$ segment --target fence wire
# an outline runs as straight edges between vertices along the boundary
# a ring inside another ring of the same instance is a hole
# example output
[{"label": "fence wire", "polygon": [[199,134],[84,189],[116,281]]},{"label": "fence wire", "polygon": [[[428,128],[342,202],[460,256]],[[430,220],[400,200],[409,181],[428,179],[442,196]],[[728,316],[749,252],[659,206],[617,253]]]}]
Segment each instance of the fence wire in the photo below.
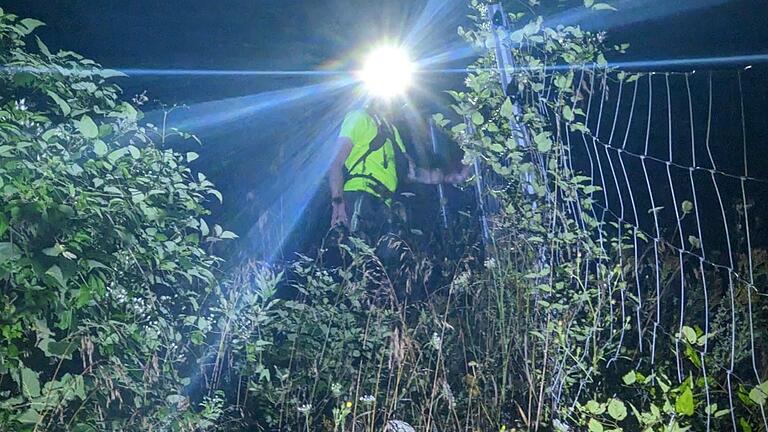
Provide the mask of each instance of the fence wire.
[{"label": "fence wire", "polygon": [[[563,138],[566,156],[560,161],[562,169],[586,173],[591,179],[595,203],[589,211],[581,208],[577,199],[565,203],[581,228],[585,214],[601,223],[595,235],[604,254],[591,257],[592,264],[602,262],[609,253],[607,231],[620,242],[619,268],[632,270],[620,274],[622,285],[617,291],[618,314],[611,301],[609,315],[614,318],[609,333],[620,340],[612,362],[618,358],[622,347],[627,344],[624,322],[632,310],[637,336],[632,342],[640,354],[638,365],[656,366],[662,338],[674,343],[676,379],[681,384],[688,375],[681,345],[684,326],[700,327],[705,335],[712,335],[714,315],[711,300],[723,296],[728,312],[728,354],[725,366],[708,363],[713,355],[708,336],[704,338],[699,353],[708,407],[712,385],[707,378],[708,367],[724,367],[733,430],[737,430],[734,404],[736,383],[761,384],[760,364],[763,355],[756,342],[755,319],[760,311],[753,308],[754,297],[767,295],[765,288],[756,284],[752,226],[756,218],[749,211],[766,188],[767,179],[750,172],[750,159],[762,157],[760,143],[749,141],[754,135],[747,117],[749,99],[745,97],[744,76],[754,72],[749,69],[714,72],[652,72],[635,75],[604,69],[580,69],[575,90],[589,89],[584,104],[586,130],[567,132]],[[527,95],[543,114],[567,131],[571,125],[543,103],[557,93],[552,79],[544,92]],[[747,348],[751,369],[748,375],[737,369],[737,357]],[[692,316],[687,307],[690,297],[703,300],[699,316]],[[739,312],[741,297],[746,296],[746,313]],[[585,270],[599,272],[600,267],[585,263]],[[764,407],[760,406],[763,426],[768,429]],[[710,430],[712,412],[707,409],[707,430]],[[746,94],[761,94],[759,85]],[[746,348],[739,343],[745,336],[749,339]]]}]

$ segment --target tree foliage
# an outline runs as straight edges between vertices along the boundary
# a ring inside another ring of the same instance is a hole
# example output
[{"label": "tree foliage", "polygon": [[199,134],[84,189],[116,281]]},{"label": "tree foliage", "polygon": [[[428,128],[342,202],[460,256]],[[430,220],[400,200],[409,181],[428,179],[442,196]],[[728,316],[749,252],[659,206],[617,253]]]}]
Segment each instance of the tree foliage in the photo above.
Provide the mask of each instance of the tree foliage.
[{"label": "tree foliage", "polygon": [[204,250],[206,241],[232,236],[217,226],[210,230],[203,219],[208,213],[204,203],[218,194],[203,174],[194,175],[186,165],[188,158],[163,145],[169,133],[161,128],[140,125],[141,113],[136,103],[121,101],[120,89],[107,80],[119,75],[73,52],[52,53],[40,39],[31,35],[42,23],[33,19],[21,19],[0,10],[0,173],[0,427],[5,430],[191,430],[206,419],[193,414],[183,391],[195,372],[196,348],[194,336],[196,319],[212,285],[217,259]]},{"label": "tree foliage", "polygon": [[[500,211],[490,217],[494,239],[490,245],[495,270],[484,275],[492,299],[484,309],[498,328],[480,332],[503,342],[496,353],[485,347],[487,369],[501,371],[493,377],[494,393],[501,382],[498,398],[487,396],[500,422],[507,416],[530,430],[548,426],[558,430],[693,430],[734,428],[737,421],[745,431],[766,421],[761,402],[747,396],[747,385],[731,390],[733,363],[748,369],[749,331],[733,338],[740,348],[734,358],[721,349],[730,341],[716,335],[736,328],[734,314],[747,321],[744,303],[731,306],[722,295],[708,301],[717,318],[708,335],[698,327],[683,325],[675,307],[658,307],[657,324],[641,323],[639,316],[652,316],[660,303],[682,302],[689,315],[711,313],[702,303],[700,279],[709,279],[709,287],[724,282],[716,269],[704,271],[683,283],[688,294],[684,300],[648,288],[648,281],[658,278],[657,286],[679,283],[683,262],[668,239],[651,239],[637,227],[623,221],[609,222],[595,180],[576,171],[574,140],[593,140],[597,135],[587,124],[589,105],[601,104],[613,84],[635,82],[641,75],[612,70],[606,57],[626,51],[628,44],[608,46],[605,32],[588,32],[576,25],[547,25],[545,10],[565,6],[580,8],[582,2],[519,2],[508,16],[514,30],[491,30],[487,3],[473,0],[477,26],[459,30],[473,46],[490,52],[472,65],[465,82],[469,90],[451,93],[457,102],[453,110],[463,119],[451,127],[455,137],[467,152],[467,160],[478,160],[490,168],[482,173],[489,187],[488,197]],[[511,87],[501,87],[493,48],[502,43],[515,65],[505,72],[513,78]],[[583,7],[597,13],[614,9],[610,4],[584,0]],[[681,328],[678,334],[669,335],[654,327],[662,322]],[[702,364],[708,339],[714,347],[706,369]],[[741,282],[734,290],[743,298],[753,288]],[[692,212],[693,204],[683,200],[680,215]],[[647,251],[657,251],[657,259],[642,260]],[[504,400],[518,404],[518,414],[506,407]],[[449,127],[448,116],[442,115],[435,120]],[[647,370],[650,376],[643,376],[636,368]],[[698,239],[688,241],[696,248]],[[746,258],[737,265],[743,269]]]},{"label": "tree foliage", "polygon": [[[466,153],[466,164],[480,164],[493,214],[485,214],[490,236],[482,247],[468,244],[460,260],[440,262],[397,239],[398,264],[384,263],[371,246],[355,238],[323,249],[315,260],[304,257],[282,267],[246,262],[229,278],[216,273],[218,261],[204,246],[236,236],[207,221],[206,201],[222,197],[202,174],[193,174],[187,165],[197,154],[178,154],[168,147],[168,137],[191,138],[179,132],[141,123],[140,100],[122,102],[119,88],[107,81],[118,74],[72,52],[53,53],[31,33],[43,23],[0,12],[0,195],[0,428],[11,430],[378,430],[394,419],[405,420],[422,430],[613,430],[676,431],[731,427],[730,417],[746,432],[755,426],[768,398],[768,384],[739,383],[732,393],[725,384],[748,359],[741,351],[726,368],[729,344],[720,342],[732,317],[723,297],[709,299],[715,318],[710,333],[681,323],[679,335],[660,335],[654,363],[640,347],[644,338],[623,306],[637,301],[638,314],[663,298],[631,290],[633,281],[657,276],[664,285],[676,280],[675,256],[662,246],[652,267],[626,255],[629,247],[649,248],[648,238],[630,225],[609,224],[597,215],[599,186],[572,168],[568,134],[589,134],[584,103],[606,88],[596,74],[633,83],[638,75],[611,72],[605,55],[626,50],[627,45],[606,46],[605,35],[573,26],[547,26],[546,11],[568,5],[602,13],[613,8],[609,3],[590,1],[513,2],[507,10],[516,30],[492,32],[488,22],[488,2],[471,0],[473,27],[458,29],[471,46],[488,53],[470,65],[464,89],[452,91],[453,113],[435,114],[435,123],[451,131]],[[503,42],[517,63],[512,87],[502,88],[492,50]],[[431,293],[424,303],[408,304],[394,292],[428,285]],[[330,247],[337,248],[341,265],[331,266],[323,260]],[[670,379],[677,362],[684,362],[688,375]],[[701,355],[708,343],[714,359],[704,368]],[[755,267],[765,269],[766,253],[755,254]],[[686,307],[703,307],[695,294],[686,299]],[[747,315],[743,300],[733,312],[740,320]],[[682,214],[693,212],[693,203],[682,201]],[[746,353],[747,337],[738,335],[738,345]],[[681,358],[664,344],[681,346]],[[718,274],[700,274],[715,285]]]}]

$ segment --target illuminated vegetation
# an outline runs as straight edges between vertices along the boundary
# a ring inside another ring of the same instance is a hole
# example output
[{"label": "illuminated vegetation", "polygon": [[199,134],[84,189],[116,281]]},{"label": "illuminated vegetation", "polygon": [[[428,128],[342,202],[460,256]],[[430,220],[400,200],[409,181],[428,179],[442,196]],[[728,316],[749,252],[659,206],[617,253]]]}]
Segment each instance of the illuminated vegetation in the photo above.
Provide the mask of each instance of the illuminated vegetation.
[{"label": "illuminated vegetation", "polygon": [[[500,86],[492,54],[470,65],[465,91],[453,91],[453,111],[435,115],[435,122],[450,132],[466,153],[466,162],[482,161],[496,213],[488,215],[491,232],[483,244],[463,243],[459,259],[440,261],[432,254],[412,250],[405,239],[395,246],[401,254],[396,264],[382,262],[371,246],[355,239],[338,245],[341,265],[329,267],[322,254],[279,267],[248,261],[224,273],[211,248],[237,236],[210,221],[209,203],[223,198],[205,176],[187,167],[198,154],[174,152],[168,139],[192,139],[181,132],[142,123],[141,100],[121,101],[120,89],[107,80],[117,74],[71,52],[52,53],[31,33],[42,23],[0,12],[0,214],[0,429],[14,431],[381,430],[389,420],[405,420],[420,430],[646,430],[650,431],[727,430],[736,422],[742,430],[762,430],[768,386],[754,380],[748,342],[765,341],[765,297],[745,300],[766,277],[766,252],[755,251],[751,283],[734,282],[735,301],[724,295],[708,299],[713,321],[709,333],[693,323],[652,337],[646,319],[661,300],[652,289],[641,291],[634,281],[658,279],[657,285],[682,284],[693,295],[677,301],[693,315],[703,310],[700,283],[722,284],[723,275],[709,269],[683,279],[672,239],[653,239],[625,221],[612,223],[598,216],[600,187],[572,168],[568,134],[591,137],[587,104],[605,89],[605,79],[630,85],[644,76],[611,71],[605,55],[626,50],[627,46],[606,47],[604,36],[575,27],[546,27],[535,8],[509,14],[520,30],[501,36],[515,43],[514,60],[529,67],[515,70],[520,113]],[[471,1],[476,27],[459,31],[474,47],[493,47],[484,3]],[[732,357],[727,334],[731,315],[755,317],[755,337],[738,336],[739,358]],[[401,295],[430,285],[430,298],[409,304]],[[680,215],[696,212],[691,201],[679,201]],[[584,1],[593,10],[611,9],[607,3]],[[651,342],[655,348],[653,363],[648,357]],[[665,320],[676,322],[676,308]],[[744,255],[735,267],[747,267]]]}]

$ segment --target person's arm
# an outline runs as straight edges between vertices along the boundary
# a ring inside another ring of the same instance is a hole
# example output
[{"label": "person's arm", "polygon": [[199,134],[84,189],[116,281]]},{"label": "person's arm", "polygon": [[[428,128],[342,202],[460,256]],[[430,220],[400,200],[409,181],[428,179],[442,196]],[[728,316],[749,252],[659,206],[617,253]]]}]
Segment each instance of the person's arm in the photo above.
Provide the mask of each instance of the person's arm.
[{"label": "person's arm", "polygon": [[472,167],[468,165],[464,165],[460,171],[445,175],[444,178],[444,183],[457,184],[464,182],[471,176],[472,171]]},{"label": "person's arm", "polygon": [[329,181],[331,194],[332,210],[331,228],[340,224],[344,225],[348,225],[348,218],[346,212],[346,206],[343,199],[344,175],[344,165],[351,152],[353,144],[349,138],[345,137],[339,137],[337,141],[338,153],[331,165],[329,172]]},{"label": "person's arm", "polygon": [[444,180],[443,172],[439,169],[429,169],[417,167],[415,163],[411,157],[406,154],[405,155],[408,165],[408,172],[407,181],[414,183],[418,183],[434,185],[442,183]]},{"label": "person's arm", "polygon": [[398,129],[394,129],[397,144],[401,150],[401,154],[407,162],[408,166],[408,173],[406,181],[412,183],[418,183],[432,185],[437,185],[443,183],[459,184],[468,178],[468,167],[459,173],[445,174],[439,169],[430,169],[418,167],[415,162],[409,154],[405,152],[405,148],[403,144]]},{"label": "person's arm", "polygon": [[433,185],[444,183],[456,184],[464,182],[470,176],[471,170],[471,166],[464,166],[461,171],[449,174],[445,174],[439,169],[432,169],[420,168],[416,166],[414,161],[410,157],[406,155],[409,167],[407,181],[414,183],[419,183]]}]

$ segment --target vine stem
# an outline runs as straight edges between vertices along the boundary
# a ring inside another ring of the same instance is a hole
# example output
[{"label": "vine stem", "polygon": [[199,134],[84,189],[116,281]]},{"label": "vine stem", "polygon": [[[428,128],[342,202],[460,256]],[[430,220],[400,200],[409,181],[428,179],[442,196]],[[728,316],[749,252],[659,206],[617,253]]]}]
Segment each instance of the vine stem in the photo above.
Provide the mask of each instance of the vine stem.
[{"label": "vine stem", "polygon": [[[544,333],[547,335],[545,339],[545,344],[541,369],[541,374],[538,401],[536,421],[535,427],[535,431],[538,431],[540,423],[542,411],[543,406],[544,388],[547,366],[548,357],[549,353],[549,333],[548,331]],[[548,312],[547,317],[546,327],[548,329],[551,318],[551,314]]]}]

